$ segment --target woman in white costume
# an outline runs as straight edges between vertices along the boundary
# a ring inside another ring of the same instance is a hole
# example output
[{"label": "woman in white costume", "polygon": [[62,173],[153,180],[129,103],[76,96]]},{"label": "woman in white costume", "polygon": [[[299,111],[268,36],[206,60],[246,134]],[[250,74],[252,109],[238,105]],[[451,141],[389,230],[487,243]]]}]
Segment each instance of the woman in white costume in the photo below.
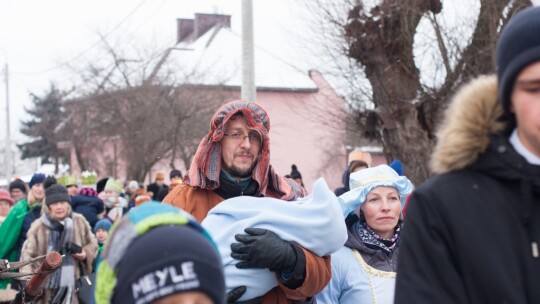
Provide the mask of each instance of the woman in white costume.
[{"label": "woman in white costume", "polygon": [[350,191],[339,197],[348,232],[348,239],[345,246],[331,256],[332,270],[332,279],[324,290],[316,297],[319,304],[393,303],[399,244],[399,235],[402,222],[401,211],[406,198],[412,191],[413,185],[406,177],[398,175],[393,169],[386,165],[381,165],[352,173],[350,177]]}]

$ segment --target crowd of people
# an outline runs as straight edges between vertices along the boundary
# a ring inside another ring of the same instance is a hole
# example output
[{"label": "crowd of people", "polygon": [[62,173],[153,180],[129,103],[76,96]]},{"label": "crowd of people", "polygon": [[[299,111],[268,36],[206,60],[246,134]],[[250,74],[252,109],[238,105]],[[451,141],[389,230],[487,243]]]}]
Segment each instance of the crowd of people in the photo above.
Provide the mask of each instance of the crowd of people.
[{"label": "crowd of people", "polygon": [[[186,174],[174,169],[169,174],[170,185],[165,185],[165,174],[159,172],[152,183],[146,187],[137,181],[121,181],[111,177],[102,179],[91,185],[72,176],[51,177],[36,172],[27,184],[16,178],[0,196],[0,270],[10,270],[10,262],[31,261],[52,251],[60,252],[63,257],[61,267],[51,273],[38,303],[153,303],[238,304],[313,303],[540,303],[540,101],[540,7],[525,9],[513,17],[503,30],[496,49],[497,76],[481,76],[462,88],[451,102],[439,131],[431,165],[435,176],[420,185],[412,185],[401,161],[394,160],[388,164],[374,165],[369,152],[352,151],[343,174],[343,187],[330,190],[323,178],[316,181],[311,192],[307,192],[297,166],[293,164],[289,175],[281,176],[272,168],[270,156],[270,118],[259,104],[247,101],[232,101],[221,106],[211,119],[209,132],[202,139]],[[25,284],[24,280],[1,279],[0,284],[0,301],[7,301]],[[31,275],[38,271],[39,262],[35,260],[17,270],[22,275]],[[81,277],[93,282],[91,295],[82,292]]]}]

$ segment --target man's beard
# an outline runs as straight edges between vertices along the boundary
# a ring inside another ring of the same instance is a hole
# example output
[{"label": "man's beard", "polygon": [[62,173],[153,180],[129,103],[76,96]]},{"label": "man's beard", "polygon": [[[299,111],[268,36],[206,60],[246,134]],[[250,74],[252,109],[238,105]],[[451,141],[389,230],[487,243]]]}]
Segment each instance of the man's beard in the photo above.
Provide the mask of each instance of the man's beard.
[{"label": "man's beard", "polygon": [[255,162],[251,167],[244,169],[233,165],[229,167],[224,164],[224,165],[223,169],[230,175],[235,178],[245,178],[250,177],[255,166]]}]

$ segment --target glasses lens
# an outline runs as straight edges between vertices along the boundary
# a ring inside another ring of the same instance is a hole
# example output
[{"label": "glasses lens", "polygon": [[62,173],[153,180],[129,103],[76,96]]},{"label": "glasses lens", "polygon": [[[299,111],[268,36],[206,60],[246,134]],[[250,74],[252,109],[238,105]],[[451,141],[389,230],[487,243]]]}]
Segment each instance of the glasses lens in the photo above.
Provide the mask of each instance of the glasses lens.
[{"label": "glasses lens", "polygon": [[253,131],[251,132],[250,132],[248,136],[249,136],[249,141],[252,143],[261,143],[261,140],[259,135],[258,132]]}]

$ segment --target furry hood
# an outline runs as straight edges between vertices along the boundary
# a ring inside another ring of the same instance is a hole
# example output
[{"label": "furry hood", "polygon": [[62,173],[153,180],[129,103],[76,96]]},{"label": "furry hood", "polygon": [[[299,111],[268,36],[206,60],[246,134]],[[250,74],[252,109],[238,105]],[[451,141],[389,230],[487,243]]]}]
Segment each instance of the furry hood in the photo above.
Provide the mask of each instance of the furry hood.
[{"label": "furry hood", "polygon": [[501,121],[503,110],[497,96],[497,80],[496,75],[490,76],[481,76],[473,80],[461,88],[453,98],[445,112],[444,119],[437,133],[437,142],[431,160],[431,169],[436,175],[465,168],[477,160],[479,155],[486,150],[490,141],[490,134],[499,133],[505,129],[505,123]]}]

